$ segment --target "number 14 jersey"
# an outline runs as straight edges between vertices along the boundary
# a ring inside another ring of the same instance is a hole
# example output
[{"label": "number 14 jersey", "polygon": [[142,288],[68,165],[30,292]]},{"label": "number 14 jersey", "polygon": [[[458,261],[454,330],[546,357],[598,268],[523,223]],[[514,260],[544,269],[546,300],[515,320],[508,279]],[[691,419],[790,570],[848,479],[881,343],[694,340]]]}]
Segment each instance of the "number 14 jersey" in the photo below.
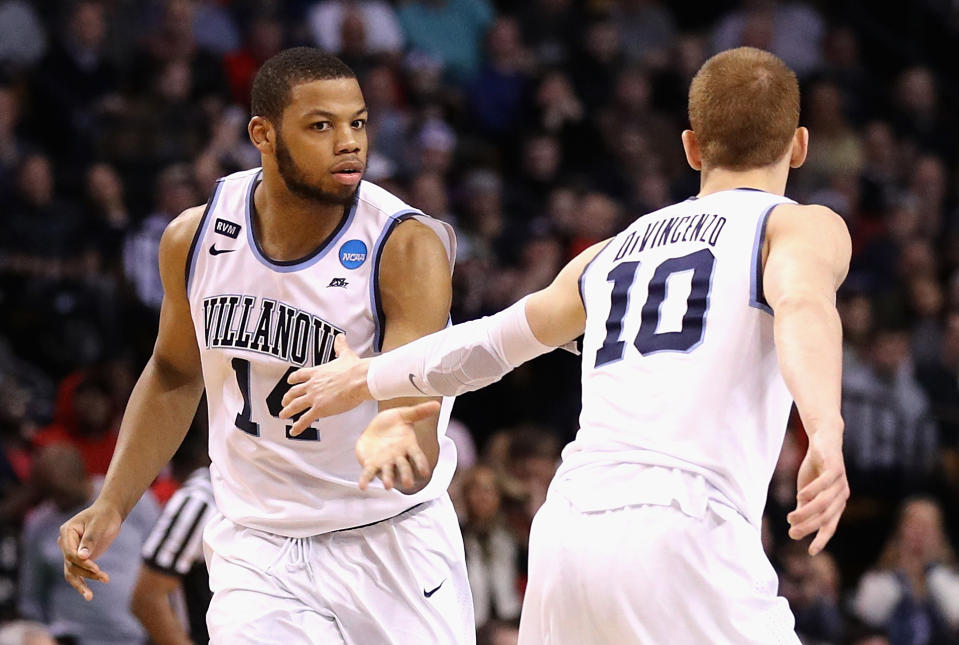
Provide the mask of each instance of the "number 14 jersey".
[{"label": "number 14 jersey", "polygon": [[237,524],[285,536],[304,537],[381,521],[445,493],[455,467],[455,447],[444,433],[453,399],[445,400],[438,427],[440,454],[431,482],[412,496],[385,490],[377,480],[365,493],[356,486],[361,470],[354,453],[355,442],[377,412],[377,403],[367,402],[350,411],[316,421],[298,438],[288,435],[292,421],[278,418],[282,398],[289,388],[286,378],[296,369],[330,361],[335,334],[345,333],[351,347],[362,357],[381,351],[384,320],[378,288],[379,262],[383,246],[398,223],[412,216],[434,230],[446,248],[452,265],[456,242],[450,227],[421,213],[372,183],[361,182],[355,200],[329,238],[308,256],[294,262],[274,262],[261,251],[253,229],[253,193],[261,176],[258,168],[219,179],[194,240],[187,265],[187,290],[200,352],[209,413],[211,477],[218,510]]},{"label": "number 14 jersey", "polygon": [[[566,448],[557,480],[567,480],[587,507],[600,508],[647,501],[668,491],[629,490],[630,464],[661,466],[697,474],[728,504],[733,506],[758,527],[768,486],[780,450],[792,400],[780,373],[774,344],[772,312],[763,298],[761,257],[767,217],[772,208],[791,199],[752,189],[735,189],[690,199],[644,216],[613,238],[586,268],[579,282],[587,314],[583,353],[583,406],[577,438]],[[625,495],[609,489],[612,481]]]}]

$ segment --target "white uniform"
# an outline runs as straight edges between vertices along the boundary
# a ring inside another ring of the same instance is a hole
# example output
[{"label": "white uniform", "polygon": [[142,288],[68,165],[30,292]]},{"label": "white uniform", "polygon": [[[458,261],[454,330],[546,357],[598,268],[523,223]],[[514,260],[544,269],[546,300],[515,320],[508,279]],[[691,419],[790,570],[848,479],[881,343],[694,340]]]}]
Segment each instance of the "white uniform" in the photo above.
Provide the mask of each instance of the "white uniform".
[{"label": "white uniform", "polygon": [[[444,434],[453,399],[445,400],[438,428],[440,456],[430,484],[414,496],[386,490],[378,483],[363,493],[356,484],[362,471],[353,453],[356,440],[378,411],[373,401],[342,414],[319,420],[297,438],[289,437],[290,422],[278,418],[287,378],[295,369],[330,361],[334,336],[342,332],[361,357],[381,350],[384,320],[377,283],[382,248],[396,224],[412,216],[432,228],[446,247],[452,267],[456,241],[449,226],[432,219],[372,183],[361,182],[355,200],[336,229],[314,252],[297,261],[279,262],[267,258],[258,246],[252,224],[253,192],[261,177],[259,168],[219,179],[192,244],[187,267],[187,291],[200,351],[209,409],[211,475],[217,506],[223,517],[211,522],[204,538],[214,597],[208,618],[213,642],[336,642],[334,632],[345,642],[407,642],[408,635],[459,634],[460,620],[472,625],[461,538],[446,493],[455,465],[455,447]],[[367,592],[362,601],[369,611],[350,614],[336,602],[334,579],[353,593]],[[354,533],[368,537],[367,549],[340,563],[337,544]],[[429,571],[416,570],[416,553],[439,550]],[[315,621],[333,627],[327,640],[315,641]],[[382,529],[381,525],[416,524],[417,532]],[[360,579],[389,581],[390,588],[360,583]],[[443,589],[424,597],[437,583],[446,578]],[[277,572],[277,566],[290,557],[289,571]],[[328,585],[314,584],[319,570]],[[440,627],[422,622],[442,620]],[[280,584],[285,593],[270,590]]]},{"label": "white uniform", "polygon": [[789,199],[752,189],[735,189],[681,202],[644,216],[615,237],[585,269],[580,282],[587,315],[583,352],[583,408],[577,437],[566,449],[547,501],[534,521],[531,538],[530,584],[523,610],[522,643],[614,643],[798,643],[786,600],[777,597],[777,578],[760,545],[760,525],[768,484],[779,454],[792,401],[779,370],[773,337],[773,316],[762,295],[761,254],[768,212]]}]

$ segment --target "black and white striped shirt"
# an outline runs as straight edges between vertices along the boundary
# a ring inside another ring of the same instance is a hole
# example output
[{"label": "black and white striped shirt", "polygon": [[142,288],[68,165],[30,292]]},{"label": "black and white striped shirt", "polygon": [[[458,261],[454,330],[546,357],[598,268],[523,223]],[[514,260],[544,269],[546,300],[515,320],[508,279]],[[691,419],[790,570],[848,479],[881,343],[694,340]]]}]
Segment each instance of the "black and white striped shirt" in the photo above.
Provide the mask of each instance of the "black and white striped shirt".
[{"label": "black and white striped shirt", "polygon": [[205,467],[193,472],[173,495],[164,508],[160,517],[154,526],[142,549],[142,557],[145,563],[158,570],[174,575],[183,576],[195,565],[203,563],[202,535],[204,527],[216,512],[211,483],[209,469]]}]

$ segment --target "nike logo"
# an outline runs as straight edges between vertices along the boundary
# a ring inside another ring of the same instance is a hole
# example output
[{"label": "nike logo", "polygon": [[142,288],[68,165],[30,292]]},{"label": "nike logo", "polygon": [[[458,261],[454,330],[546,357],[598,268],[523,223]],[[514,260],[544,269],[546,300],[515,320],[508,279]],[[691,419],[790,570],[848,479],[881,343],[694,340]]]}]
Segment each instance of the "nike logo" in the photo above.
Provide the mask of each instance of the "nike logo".
[{"label": "nike logo", "polygon": [[215,256],[220,254],[232,252],[237,249],[216,249],[215,243],[210,245],[209,252],[210,254]]},{"label": "nike logo", "polygon": [[442,582],[433,589],[428,591],[424,589],[423,593],[425,598],[430,598],[434,593],[440,589],[445,582],[445,578]]},{"label": "nike logo", "polygon": [[414,377],[412,373],[411,372],[408,376],[410,382],[416,390],[426,396],[430,396],[420,388],[415,382]]}]

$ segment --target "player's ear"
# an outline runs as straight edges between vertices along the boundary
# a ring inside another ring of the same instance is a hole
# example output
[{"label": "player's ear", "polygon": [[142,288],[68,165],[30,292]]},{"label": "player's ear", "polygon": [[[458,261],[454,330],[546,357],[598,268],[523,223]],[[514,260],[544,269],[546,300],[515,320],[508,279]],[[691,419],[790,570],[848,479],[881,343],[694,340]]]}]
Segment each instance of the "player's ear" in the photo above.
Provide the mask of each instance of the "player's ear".
[{"label": "player's ear", "polygon": [[793,140],[791,145],[790,164],[790,168],[799,168],[804,162],[807,156],[809,139],[809,130],[805,127],[799,127],[794,134]]},{"label": "player's ear", "polygon": [[248,131],[249,137],[254,146],[262,153],[270,154],[274,154],[274,146],[275,130],[272,123],[264,117],[260,116],[253,116],[248,124]]},{"label": "player's ear", "polygon": [[682,132],[682,142],[688,164],[694,171],[702,171],[702,162],[699,145],[694,131],[687,129]]}]

